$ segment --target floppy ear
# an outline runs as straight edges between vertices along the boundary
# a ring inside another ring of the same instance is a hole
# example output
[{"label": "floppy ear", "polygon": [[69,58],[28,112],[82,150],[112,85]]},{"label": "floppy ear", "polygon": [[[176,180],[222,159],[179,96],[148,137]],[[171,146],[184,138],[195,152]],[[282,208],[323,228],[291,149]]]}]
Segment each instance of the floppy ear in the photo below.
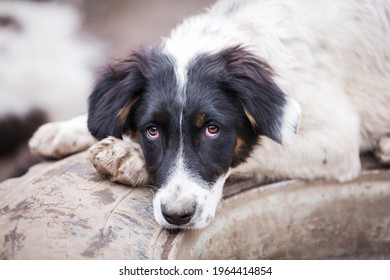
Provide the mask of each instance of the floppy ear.
[{"label": "floppy ear", "polygon": [[257,134],[264,135],[281,144],[286,143],[297,131],[299,126],[301,113],[300,106],[292,99],[285,94],[277,85],[274,80],[272,71],[268,64],[253,54],[240,47],[236,47],[225,50],[222,54],[228,74],[229,79],[225,83],[226,90],[234,93],[252,127]]},{"label": "floppy ear", "polygon": [[145,88],[146,84],[146,79],[143,71],[146,66],[146,62],[142,53],[135,52],[125,60],[115,65],[108,68],[98,81],[88,101],[88,127],[92,135],[99,140],[109,136],[113,136],[118,138],[122,138],[122,134],[129,121],[128,116],[132,108]]}]

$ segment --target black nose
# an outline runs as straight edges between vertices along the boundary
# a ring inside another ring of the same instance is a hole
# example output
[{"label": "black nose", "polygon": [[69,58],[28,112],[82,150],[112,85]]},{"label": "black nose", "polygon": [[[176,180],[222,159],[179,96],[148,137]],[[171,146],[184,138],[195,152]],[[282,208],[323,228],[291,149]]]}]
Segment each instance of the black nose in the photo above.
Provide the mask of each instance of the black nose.
[{"label": "black nose", "polygon": [[161,211],[164,218],[169,224],[174,225],[181,226],[179,225],[184,225],[190,222],[195,213],[196,207],[194,204],[193,205],[181,207],[170,207],[167,205],[161,205]]}]

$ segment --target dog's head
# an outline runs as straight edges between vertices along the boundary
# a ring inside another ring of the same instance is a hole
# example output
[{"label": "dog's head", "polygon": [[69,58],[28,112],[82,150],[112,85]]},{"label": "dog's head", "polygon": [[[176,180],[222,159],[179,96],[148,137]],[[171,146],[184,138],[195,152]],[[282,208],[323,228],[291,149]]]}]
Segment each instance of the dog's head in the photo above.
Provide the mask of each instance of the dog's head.
[{"label": "dog's head", "polygon": [[119,64],[108,69],[97,84],[89,100],[89,129],[96,138],[101,139],[111,135],[120,138],[128,132],[141,145],[147,169],[157,189],[153,202],[155,218],[160,225],[166,228],[202,228],[209,224],[213,217],[222,194],[222,189],[231,168],[243,163],[250,155],[254,147],[258,144],[261,136],[266,136],[281,144],[296,132],[299,123],[300,111],[299,105],[288,97],[275,83],[272,71],[265,62],[241,47],[235,47],[211,54],[200,54],[189,61],[185,68],[185,73],[181,73],[174,56],[165,53],[158,47],[146,51],[136,52]]}]

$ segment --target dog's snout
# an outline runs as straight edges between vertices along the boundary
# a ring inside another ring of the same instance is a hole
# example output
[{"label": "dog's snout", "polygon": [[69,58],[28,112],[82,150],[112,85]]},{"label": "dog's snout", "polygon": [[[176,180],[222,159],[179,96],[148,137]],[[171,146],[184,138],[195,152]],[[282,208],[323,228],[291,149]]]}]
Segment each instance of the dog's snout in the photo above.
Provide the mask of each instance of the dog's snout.
[{"label": "dog's snout", "polygon": [[169,224],[178,226],[183,225],[184,225],[190,222],[195,213],[196,209],[196,204],[187,202],[188,203],[181,203],[178,205],[173,204],[173,205],[166,204],[162,204],[161,207],[161,211],[164,218]]}]

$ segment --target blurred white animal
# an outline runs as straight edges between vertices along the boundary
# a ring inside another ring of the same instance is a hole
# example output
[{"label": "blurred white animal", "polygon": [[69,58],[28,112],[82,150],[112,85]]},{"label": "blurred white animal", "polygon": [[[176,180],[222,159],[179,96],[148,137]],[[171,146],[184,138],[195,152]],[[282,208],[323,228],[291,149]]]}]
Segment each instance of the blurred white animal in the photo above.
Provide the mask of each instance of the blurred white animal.
[{"label": "blurred white animal", "polygon": [[87,111],[86,101],[94,79],[94,70],[101,61],[101,46],[95,39],[83,37],[79,29],[81,25],[81,18],[75,9],[65,4],[53,3],[41,3],[21,1],[1,1],[0,7],[0,155],[8,154],[27,141],[37,127],[47,120],[54,121],[63,120]]}]

